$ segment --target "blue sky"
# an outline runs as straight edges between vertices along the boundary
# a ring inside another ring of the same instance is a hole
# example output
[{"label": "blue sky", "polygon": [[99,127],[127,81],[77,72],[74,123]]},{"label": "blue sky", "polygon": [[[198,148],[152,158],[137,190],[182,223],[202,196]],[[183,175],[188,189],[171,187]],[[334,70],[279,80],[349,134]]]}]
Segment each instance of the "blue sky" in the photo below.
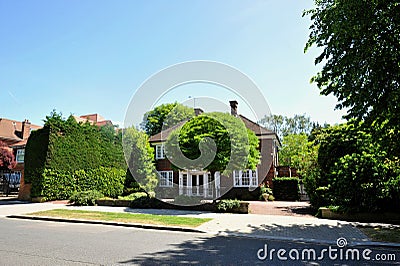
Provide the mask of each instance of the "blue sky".
[{"label": "blue sky", "polygon": [[[333,123],[341,122],[342,111],[333,111],[337,100],[332,96],[319,96],[318,88],[308,82],[318,69],[314,64],[317,48],[304,55],[303,50],[309,31],[310,20],[302,17],[302,11],[313,6],[313,0],[295,1],[291,0],[273,1],[242,0],[232,1],[193,1],[155,0],[149,1],[53,0],[22,1],[0,0],[0,117],[18,120],[28,119],[34,123],[41,124],[45,116],[55,109],[65,116],[98,113],[118,123],[124,120],[126,108],[135,91],[147,78],[164,68],[177,63],[194,60],[210,60],[224,63],[237,68],[255,81],[267,100],[272,113],[291,116],[295,114],[308,114],[314,121]],[[184,101],[189,98],[212,96],[223,102],[228,102],[233,96],[215,87],[206,86],[202,88],[197,84],[165,95],[159,102]],[[239,100],[239,110],[246,114],[243,103]],[[138,114],[139,120],[144,114]]]}]

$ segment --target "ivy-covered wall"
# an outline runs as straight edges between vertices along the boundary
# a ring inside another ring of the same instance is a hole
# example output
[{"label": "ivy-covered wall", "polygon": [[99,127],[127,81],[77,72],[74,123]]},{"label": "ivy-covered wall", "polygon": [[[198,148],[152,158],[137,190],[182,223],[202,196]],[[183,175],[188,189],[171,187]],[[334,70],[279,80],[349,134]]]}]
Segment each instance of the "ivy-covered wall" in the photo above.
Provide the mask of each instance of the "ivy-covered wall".
[{"label": "ivy-covered wall", "polygon": [[127,167],[124,158],[120,132],[116,132],[112,126],[99,127],[88,123],[77,123],[71,115],[66,121],[59,115],[54,112],[46,118],[44,127],[32,133],[27,143],[25,155],[25,183],[32,183],[31,197],[43,196],[49,199],[66,199],[75,191],[94,189],[98,190],[109,196],[116,196],[122,193]]}]

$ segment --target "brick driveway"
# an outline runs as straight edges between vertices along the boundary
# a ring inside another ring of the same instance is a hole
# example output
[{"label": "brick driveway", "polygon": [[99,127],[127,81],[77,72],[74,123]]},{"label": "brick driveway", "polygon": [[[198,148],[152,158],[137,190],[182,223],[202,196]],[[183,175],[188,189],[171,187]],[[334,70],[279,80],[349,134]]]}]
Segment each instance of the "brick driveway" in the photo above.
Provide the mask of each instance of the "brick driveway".
[{"label": "brick driveway", "polygon": [[267,202],[263,201],[249,201],[249,212],[252,214],[277,215],[290,216],[294,216],[313,217],[315,213],[311,210],[309,202],[298,202],[276,201],[271,201]]}]

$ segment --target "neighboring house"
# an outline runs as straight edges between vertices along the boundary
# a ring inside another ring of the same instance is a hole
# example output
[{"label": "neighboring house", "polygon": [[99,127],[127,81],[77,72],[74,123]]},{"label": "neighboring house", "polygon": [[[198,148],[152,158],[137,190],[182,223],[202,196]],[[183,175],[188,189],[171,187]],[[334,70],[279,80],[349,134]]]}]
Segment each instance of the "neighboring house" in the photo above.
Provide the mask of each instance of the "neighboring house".
[{"label": "neighboring house", "polygon": [[15,168],[10,171],[4,169],[0,169],[0,183],[6,178],[9,183],[12,189],[20,186],[20,192],[24,190],[24,182],[23,178],[24,174],[24,161],[25,149],[26,143],[30,135],[31,131],[42,127],[37,125],[32,124],[27,120],[21,121],[23,122],[2,118],[0,118],[0,140],[6,143],[13,151],[17,164]]},{"label": "neighboring house", "polygon": [[[261,155],[261,161],[256,170],[251,170],[245,169],[234,171],[230,177],[222,176],[220,172],[216,172],[214,176],[211,176],[210,172],[193,170],[185,171],[179,171],[173,170],[171,164],[165,156],[164,151],[164,144],[170,134],[177,126],[170,128],[150,137],[150,144],[154,147],[155,151],[156,168],[159,174],[159,187],[156,189],[159,196],[167,198],[182,195],[197,196],[207,198],[220,198],[254,199],[259,197],[259,184],[264,183],[272,184],[272,180],[277,174],[276,168],[278,165],[278,146],[280,146],[280,142],[276,133],[263,127],[247,118],[237,113],[237,101],[230,101],[231,110],[231,114],[241,119],[246,127],[254,132],[259,140],[259,147]],[[203,112],[199,109],[195,109],[195,114],[197,115]]]},{"label": "neighboring house", "polygon": [[79,116],[73,116],[78,123],[81,122],[86,123],[84,122],[88,122],[91,124],[95,124],[100,127],[102,126],[109,125],[113,125],[111,120],[106,120],[105,118],[98,114],[90,114],[86,115],[82,115],[78,117]]}]

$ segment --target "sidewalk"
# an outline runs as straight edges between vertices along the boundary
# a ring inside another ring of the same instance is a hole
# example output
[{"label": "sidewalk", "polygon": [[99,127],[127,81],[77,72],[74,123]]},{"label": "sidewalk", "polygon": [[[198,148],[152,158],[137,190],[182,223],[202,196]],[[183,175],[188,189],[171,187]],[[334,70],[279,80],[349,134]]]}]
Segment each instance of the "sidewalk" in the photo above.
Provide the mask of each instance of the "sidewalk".
[{"label": "sidewalk", "polygon": [[[368,244],[370,240],[358,229],[347,222],[333,220],[319,219],[314,217],[250,214],[231,214],[191,211],[171,210],[149,209],[133,209],[122,207],[88,206],[67,206],[66,204],[54,203],[25,203],[16,201],[6,205],[0,205],[0,217],[6,217],[12,215],[22,215],[33,212],[60,208],[112,212],[123,212],[186,216],[204,218],[212,218],[212,220],[196,228],[196,229],[209,234],[223,236],[237,236],[267,239],[300,241],[318,243],[324,243],[335,244],[338,237],[344,237],[350,245],[357,245]],[[152,228],[150,226],[145,228]]]}]

